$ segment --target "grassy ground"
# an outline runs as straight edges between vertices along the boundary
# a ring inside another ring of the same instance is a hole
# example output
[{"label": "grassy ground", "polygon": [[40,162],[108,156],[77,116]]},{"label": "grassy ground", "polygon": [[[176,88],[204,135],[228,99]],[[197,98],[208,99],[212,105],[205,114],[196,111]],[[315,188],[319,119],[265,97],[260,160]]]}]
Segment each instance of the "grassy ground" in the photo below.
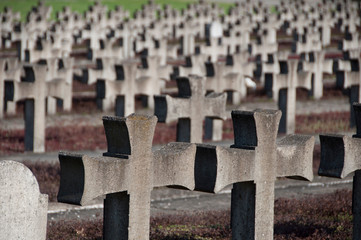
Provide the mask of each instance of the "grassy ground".
[{"label": "grassy ground", "polygon": [[[61,11],[64,6],[69,6],[74,11],[82,13],[88,9],[88,7],[94,3],[94,0],[46,0],[45,4],[53,7],[52,15],[52,19],[55,19],[56,12]],[[32,7],[37,5],[38,0],[0,0],[0,8],[2,12],[5,6],[11,7],[15,11],[21,13],[22,19],[24,21],[28,12],[30,11]],[[132,13],[139,8],[149,0],[103,0],[101,4],[108,6],[108,10],[112,10],[118,5],[122,6],[126,9]],[[156,0],[155,2],[162,5],[169,4],[173,7],[177,9],[181,9],[186,7],[188,3],[196,2],[196,0],[170,0],[172,1],[164,0]],[[221,3],[218,5],[226,10],[232,5],[229,3]]]}]

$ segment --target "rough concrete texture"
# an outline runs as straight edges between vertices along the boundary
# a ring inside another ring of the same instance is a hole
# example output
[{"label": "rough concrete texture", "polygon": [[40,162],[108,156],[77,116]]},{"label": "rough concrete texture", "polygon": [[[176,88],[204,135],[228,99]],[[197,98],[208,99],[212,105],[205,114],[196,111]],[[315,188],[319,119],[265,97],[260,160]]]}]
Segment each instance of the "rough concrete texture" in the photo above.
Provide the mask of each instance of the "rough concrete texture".
[{"label": "rough concrete texture", "polygon": [[[157,118],[133,114],[126,118],[104,117],[103,119],[108,145],[108,152],[104,153],[104,157],[93,157],[60,153],[59,157],[61,165],[61,180],[58,198],[58,202],[66,202],[74,204],[87,204],[93,199],[100,196],[106,196],[104,203],[104,239],[149,239],[150,203],[150,197],[152,187],[174,185],[193,190],[195,184],[193,179],[194,173],[195,145],[184,143],[172,143],[153,153],[151,149],[153,136]],[[117,216],[117,212],[129,213]]]},{"label": "rough concrete texture", "polygon": [[192,75],[187,78],[177,78],[178,92],[179,98],[174,98],[167,95],[155,96],[155,114],[160,122],[164,122],[168,123],[172,121],[178,120],[177,141],[186,141],[196,143],[202,143],[203,125],[203,121],[205,117],[209,117],[221,119],[226,119],[226,93],[218,94],[212,93],[205,97],[205,79],[206,78]]},{"label": "rough concrete texture", "polygon": [[219,192],[228,185],[233,184],[231,209],[232,239],[273,239],[273,227],[274,185],[277,177],[292,176],[312,180],[313,176],[312,169],[312,158],[314,142],[314,137],[293,135],[285,137],[280,142],[276,142],[278,124],[282,113],[276,110],[257,110],[253,112],[232,111],[232,116],[234,124],[235,144],[229,148],[198,145],[197,147],[195,176],[196,190],[208,192]]},{"label": "rough concrete texture", "polygon": [[361,235],[361,205],[360,201],[361,193],[361,165],[359,159],[361,152],[361,104],[355,102],[353,105],[355,113],[357,132],[352,138],[347,136],[335,135],[320,135],[321,149],[321,160],[318,172],[319,176],[324,176],[340,178],[345,178],[348,174],[354,173],[353,182],[353,206],[352,210],[353,216],[353,239],[359,239]]},{"label": "rough concrete texture", "polygon": [[4,160],[0,162],[0,219],[0,239],[6,240],[19,239],[46,239],[47,216],[48,200],[48,196],[40,193],[38,183],[35,177],[29,169],[22,164],[14,161]]}]

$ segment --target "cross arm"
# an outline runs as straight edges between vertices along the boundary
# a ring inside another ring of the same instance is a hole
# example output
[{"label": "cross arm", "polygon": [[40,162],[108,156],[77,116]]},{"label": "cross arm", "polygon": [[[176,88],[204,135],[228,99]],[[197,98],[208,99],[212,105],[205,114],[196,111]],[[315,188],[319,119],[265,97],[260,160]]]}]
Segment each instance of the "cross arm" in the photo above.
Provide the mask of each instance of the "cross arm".
[{"label": "cross arm", "polygon": [[154,186],[180,186],[185,187],[190,190],[193,190],[195,186],[194,177],[194,170],[196,150],[196,145],[189,143],[170,143],[163,147],[159,150],[154,152]]},{"label": "cross arm", "polygon": [[214,189],[216,193],[220,191],[229,185],[237,182],[252,181],[254,180],[255,160],[255,151],[249,149],[227,148],[216,146],[217,168],[217,177]]},{"label": "cross arm", "polygon": [[81,205],[85,205],[97,197],[116,192],[126,191],[130,180],[129,176],[129,162],[132,159],[121,159],[106,157],[91,157],[84,155],[78,155],[66,153],[59,153],[59,157],[61,169],[61,174],[60,186],[58,196],[58,201],[61,202]]},{"label": "cross arm", "polygon": [[318,174],[322,176],[334,177],[339,178],[343,178],[356,170],[361,168],[361,162],[359,161],[359,157],[361,154],[361,138],[352,138],[348,136],[336,135],[320,135],[321,149],[321,160],[319,169]]},{"label": "cross arm", "polygon": [[185,118],[190,117],[190,100],[187,98],[173,98],[168,95],[160,95],[158,96],[154,96],[155,106],[155,112],[154,114],[158,117],[158,121],[168,123],[176,120],[181,117],[181,118]]},{"label": "cross arm", "polygon": [[277,166],[277,177],[300,177],[307,180],[312,181],[313,177],[312,163],[313,159],[314,137],[312,136],[298,135],[289,135],[282,139],[278,142],[277,151],[277,159],[278,157]]},{"label": "cross arm", "polygon": [[66,79],[53,79],[53,80],[46,82],[47,93],[46,96],[50,96],[55,97],[62,99],[64,99],[66,95],[71,93],[71,86],[66,81]]},{"label": "cross arm", "polygon": [[333,60],[331,59],[324,59],[322,63],[323,65],[322,71],[326,73],[332,74],[333,72]]},{"label": "cross arm", "polygon": [[208,94],[204,100],[204,116],[211,117],[219,118],[223,119],[227,119],[226,106],[226,100],[227,98],[226,93],[217,93],[211,92],[213,93]]},{"label": "cross arm", "polygon": [[297,79],[296,86],[298,87],[302,87],[310,90],[312,87],[311,81],[312,77],[312,72],[311,72],[302,71],[297,73]]}]

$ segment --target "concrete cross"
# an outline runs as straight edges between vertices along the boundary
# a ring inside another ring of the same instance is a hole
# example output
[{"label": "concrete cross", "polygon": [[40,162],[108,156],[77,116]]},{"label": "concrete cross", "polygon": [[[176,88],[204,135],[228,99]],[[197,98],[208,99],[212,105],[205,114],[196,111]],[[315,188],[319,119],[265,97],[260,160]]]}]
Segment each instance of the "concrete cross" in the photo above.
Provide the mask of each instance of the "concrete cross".
[{"label": "concrete cross", "polygon": [[271,43],[265,42],[259,41],[261,42],[252,42],[248,47],[249,52],[254,56],[260,55],[261,57],[261,61],[267,61],[268,54],[272,54],[277,52],[278,50],[278,43]]},{"label": "concrete cross", "polygon": [[230,148],[218,146],[197,145],[195,179],[195,190],[217,193],[227,186],[233,184],[231,204],[231,219],[232,239],[273,239],[274,219],[274,190],[276,177],[296,177],[308,180],[313,180],[312,163],[314,136],[289,135],[277,142],[277,136],[278,124],[282,113],[278,110],[257,110],[253,112],[237,111],[232,112],[233,125],[235,139],[234,144]]},{"label": "concrete cross", "polygon": [[178,66],[179,76],[186,77],[190,75],[194,75],[205,76],[206,72],[205,74],[204,63],[205,63],[207,58],[206,55],[202,54],[196,54],[198,55],[194,55],[186,56],[185,59],[185,63],[187,63],[183,66]]},{"label": "concrete cross", "polygon": [[198,24],[197,24],[191,19],[189,19],[182,23],[180,27],[176,28],[176,33],[175,33],[177,38],[182,37],[182,54],[185,55],[191,55],[195,53],[195,36],[197,35],[198,31]]},{"label": "concrete cross", "polygon": [[323,93],[323,74],[324,72],[332,74],[333,61],[331,60],[325,59],[325,51],[318,51],[316,52],[309,52],[308,55],[309,56],[308,61],[303,62],[305,72],[306,71],[312,72],[313,76],[312,77],[312,94],[315,99],[319,99],[322,97]]},{"label": "concrete cross", "polygon": [[59,154],[61,169],[60,189],[58,195],[58,201],[74,204],[88,204],[92,199],[106,195],[104,202],[104,216],[103,239],[127,239],[132,240],[149,239],[150,219],[150,203],[151,191],[154,187],[167,186],[180,186],[194,190],[194,162],[196,149],[196,145],[185,143],[171,143],[152,153],[152,141],[157,118],[133,114],[126,118],[110,117],[103,117],[103,121],[108,145],[108,150],[103,157],[93,157],[62,153]]},{"label": "concrete cross", "polygon": [[353,198],[352,203],[353,225],[353,239],[360,239],[361,233],[361,170],[360,165],[361,145],[361,104],[354,102],[353,106],[355,113],[356,127],[357,133],[351,137],[339,135],[320,135],[321,151],[321,160],[318,172],[319,176],[324,176],[338,178],[344,178],[354,172],[353,181]]},{"label": "concrete cross", "polygon": [[[245,78],[253,75],[253,72],[255,68],[255,64],[253,62],[249,62],[248,60],[250,56],[248,52],[246,51],[242,51],[242,52],[231,54],[233,55],[227,55],[226,58],[226,65],[234,67],[232,68],[234,69],[230,72],[240,73],[242,79],[241,84],[245,83]],[[232,93],[232,101],[234,105],[236,105],[240,103],[242,97],[246,95],[246,88],[242,89],[242,87],[239,95],[236,91]]]},{"label": "concrete cross", "polygon": [[206,74],[206,90],[209,91],[218,92],[218,93],[227,91],[236,92],[239,94],[239,99],[245,97],[247,93],[247,90],[244,79],[243,74],[240,70],[236,71],[234,69],[233,64],[229,64],[220,62],[205,62]]},{"label": "concrete cross", "polygon": [[220,94],[212,93],[206,96],[205,83],[205,78],[198,76],[192,75],[188,77],[181,77],[177,78],[178,93],[178,97],[174,98],[168,95],[154,96],[155,104],[155,114],[160,122],[164,122],[168,123],[173,121],[178,120],[177,129],[177,141],[198,143],[202,142],[203,124],[204,117],[208,117],[222,119],[226,119],[226,94],[224,93]]},{"label": "concrete cross", "polygon": [[309,27],[309,30],[310,32],[305,33],[297,42],[293,43],[292,49],[293,51],[294,52],[298,54],[306,52],[317,52],[322,50],[322,44],[321,37],[319,32],[311,29]]},{"label": "concrete cross", "polygon": [[146,84],[144,81],[140,82],[136,80],[137,63],[128,61],[129,62],[124,62],[120,65],[115,65],[116,70],[117,74],[116,80],[104,78],[105,79],[98,79],[96,84],[97,102],[98,107],[104,110],[108,110],[112,108],[115,102],[115,115],[122,117],[127,116],[135,112],[135,95],[138,94],[138,85],[142,84]]},{"label": "concrete cross", "polygon": [[[46,82],[50,82],[56,79],[60,80],[61,79],[65,81],[68,86],[68,92],[63,92],[61,104],[65,111],[70,111],[72,106],[72,86],[73,74],[74,58],[51,58],[49,59],[44,59],[39,62],[39,64],[43,64],[47,66],[47,73]],[[56,99],[48,95],[47,100],[47,114],[55,114],[59,99]]]},{"label": "concrete cross", "polygon": [[280,122],[279,131],[281,133],[288,133],[286,134],[294,133],[295,127],[296,89],[297,87],[301,87],[306,89],[311,90],[311,79],[312,73],[303,71],[299,69],[300,65],[298,60],[288,60],[287,62],[283,61],[280,61],[280,74],[275,74],[273,78],[273,83],[272,87],[274,100],[279,102],[278,103],[279,108],[282,112],[282,117]]},{"label": "concrete cross", "polygon": [[49,96],[63,99],[71,91],[71,87],[67,84],[65,79],[55,79],[52,81],[46,81],[47,73],[47,67],[40,65],[27,65],[29,66],[24,66],[25,76],[22,82],[15,81],[8,85],[8,89],[6,91],[10,92],[9,100],[16,102],[25,99],[24,115],[25,121],[25,138],[24,142],[26,151],[43,152],[45,151],[45,99]]},{"label": "concrete cross", "polygon": [[210,38],[209,43],[209,45],[201,45],[201,53],[210,57],[210,61],[212,62],[216,62],[218,60],[218,56],[227,54],[227,46],[222,44],[219,44],[219,38]]},{"label": "concrete cross", "polygon": [[141,84],[138,89],[139,93],[147,96],[147,106],[152,109],[154,108],[154,101],[153,96],[160,94],[162,86],[165,86],[165,81],[168,81],[170,74],[172,70],[171,66],[167,65],[163,66],[160,65],[160,57],[156,56],[150,56],[141,58],[142,68],[139,68],[136,76],[138,80],[143,82],[147,82],[149,84]]}]

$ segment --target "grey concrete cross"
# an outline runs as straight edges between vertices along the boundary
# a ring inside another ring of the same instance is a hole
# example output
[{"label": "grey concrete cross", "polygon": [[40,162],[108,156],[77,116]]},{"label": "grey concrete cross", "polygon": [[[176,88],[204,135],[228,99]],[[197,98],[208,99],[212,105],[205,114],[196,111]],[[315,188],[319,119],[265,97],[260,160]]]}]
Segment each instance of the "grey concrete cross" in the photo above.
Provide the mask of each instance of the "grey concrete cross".
[{"label": "grey concrete cross", "polygon": [[217,193],[227,186],[233,184],[231,204],[231,217],[232,239],[273,239],[274,219],[274,190],[276,177],[295,177],[307,180],[313,180],[312,163],[314,136],[289,135],[277,142],[277,133],[281,112],[277,110],[257,110],[253,112],[233,111],[232,115],[235,140],[234,144],[229,148],[219,146],[197,145],[195,177],[195,190]]},{"label": "grey concrete cross", "polygon": [[338,178],[344,178],[354,172],[353,181],[353,198],[352,202],[353,224],[353,239],[360,239],[361,233],[361,169],[360,165],[361,145],[361,103],[353,103],[355,114],[357,132],[352,137],[339,135],[320,135],[321,149],[321,160],[318,172],[319,176],[324,176]]},{"label": "grey concrete cross", "polygon": [[280,124],[279,131],[281,133],[294,133],[295,129],[295,125],[296,93],[296,88],[299,87],[305,88],[311,91],[311,79],[312,73],[303,71],[299,69],[300,65],[298,60],[289,60],[286,62],[280,60],[280,74],[275,74],[272,87],[273,93],[273,98],[278,102],[279,108],[283,113]]},{"label": "grey concrete cross", "polygon": [[152,141],[157,118],[133,114],[126,118],[112,117],[103,117],[103,121],[108,145],[108,150],[103,157],[93,157],[61,153],[59,155],[61,170],[60,188],[57,201],[83,205],[95,198],[106,195],[104,202],[104,216],[103,239],[130,239],[134,240],[149,239],[150,217],[150,195],[153,188],[163,186],[180,186],[194,190],[194,163],[196,148],[195,144],[183,143],[171,143],[152,153]]},{"label": "grey concrete cross", "polygon": [[144,81],[137,81],[136,78],[137,67],[137,63],[128,61],[129,62],[124,62],[120,65],[115,65],[116,73],[117,73],[116,80],[104,78],[105,79],[98,79],[96,84],[97,100],[97,105],[102,109],[109,109],[113,106],[115,101],[115,115],[122,117],[127,116],[135,112],[135,95],[138,94],[138,85],[144,83]]},{"label": "grey concrete cross", "polygon": [[191,55],[195,53],[195,37],[198,32],[198,25],[194,20],[190,19],[182,23],[182,27],[176,28],[176,37],[182,37],[182,54],[185,55]]},{"label": "grey concrete cross", "polygon": [[24,115],[25,121],[25,151],[44,152],[45,150],[45,99],[49,96],[63,99],[71,90],[71,86],[67,83],[65,79],[55,79],[52,81],[46,81],[47,75],[47,67],[40,65],[27,65],[29,66],[24,66],[25,74],[23,81],[14,81],[13,84],[8,85],[7,91],[12,93],[8,100],[16,102],[25,99]]},{"label": "grey concrete cross", "polygon": [[208,117],[222,119],[226,119],[226,94],[224,93],[220,94],[212,93],[206,96],[205,83],[205,78],[193,75],[191,75],[187,78],[183,77],[177,78],[178,94],[178,98],[174,98],[168,95],[154,96],[155,104],[155,114],[160,122],[164,122],[168,123],[172,121],[178,120],[177,129],[177,141],[198,143],[202,142],[203,124],[204,117]]},{"label": "grey concrete cross", "polygon": [[322,97],[323,93],[323,72],[330,73],[331,75],[332,71],[333,61],[331,60],[325,59],[325,51],[318,51],[316,52],[312,52],[308,53],[309,57],[310,55],[309,60],[304,62],[304,68],[305,70],[313,73],[312,85],[313,93],[312,93],[314,98],[316,99],[320,99]]}]

